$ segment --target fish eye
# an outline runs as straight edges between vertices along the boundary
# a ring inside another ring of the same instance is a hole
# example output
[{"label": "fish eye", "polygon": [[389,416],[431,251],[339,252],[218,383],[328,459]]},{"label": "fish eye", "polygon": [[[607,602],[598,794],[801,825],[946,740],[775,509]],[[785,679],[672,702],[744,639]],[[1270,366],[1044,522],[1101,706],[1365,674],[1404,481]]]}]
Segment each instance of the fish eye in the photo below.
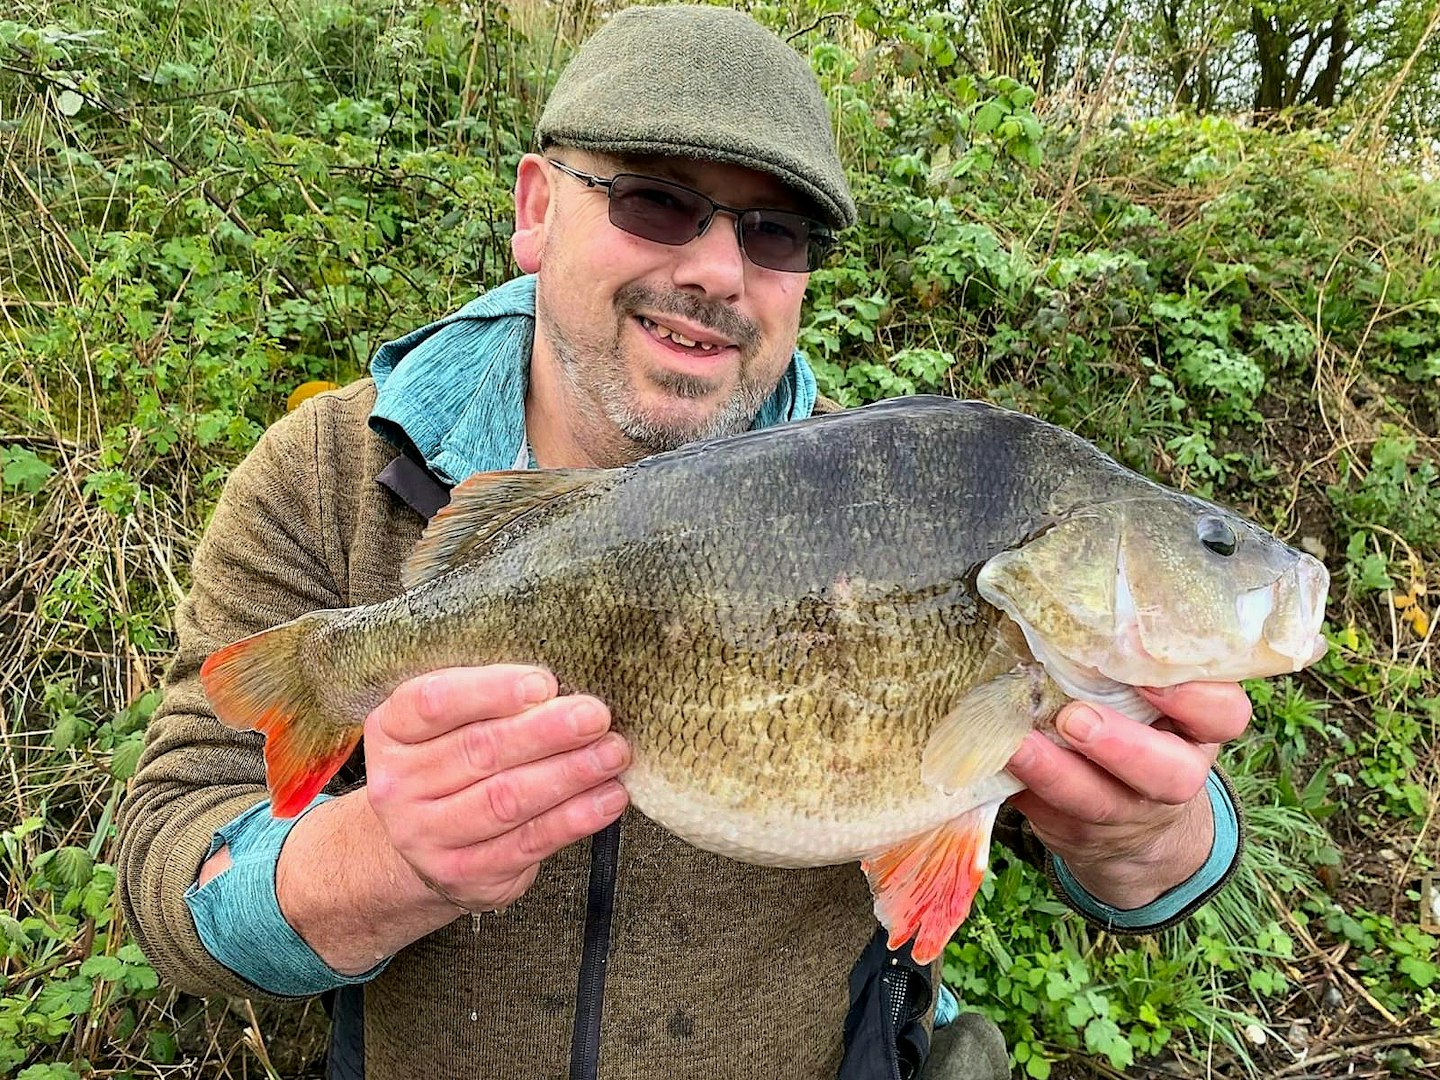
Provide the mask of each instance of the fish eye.
[{"label": "fish eye", "polygon": [[1237,538],[1235,533],[1225,521],[1215,516],[1207,516],[1200,519],[1197,525],[1197,534],[1202,544],[1213,553],[1225,557],[1231,556],[1236,552]]}]

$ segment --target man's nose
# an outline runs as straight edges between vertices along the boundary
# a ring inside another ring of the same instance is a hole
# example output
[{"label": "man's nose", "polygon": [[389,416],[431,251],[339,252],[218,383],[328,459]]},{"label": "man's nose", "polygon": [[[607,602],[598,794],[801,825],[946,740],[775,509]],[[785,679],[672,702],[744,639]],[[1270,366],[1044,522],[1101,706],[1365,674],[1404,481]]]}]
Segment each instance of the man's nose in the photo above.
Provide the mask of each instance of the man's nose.
[{"label": "man's nose", "polygon": [[734,300],[743,293],[746,258],[741,249],[734,215],[717,210],[702,235],[677,249],[678,256],[674,273],[676,287],[694,289],[713,299]]}]

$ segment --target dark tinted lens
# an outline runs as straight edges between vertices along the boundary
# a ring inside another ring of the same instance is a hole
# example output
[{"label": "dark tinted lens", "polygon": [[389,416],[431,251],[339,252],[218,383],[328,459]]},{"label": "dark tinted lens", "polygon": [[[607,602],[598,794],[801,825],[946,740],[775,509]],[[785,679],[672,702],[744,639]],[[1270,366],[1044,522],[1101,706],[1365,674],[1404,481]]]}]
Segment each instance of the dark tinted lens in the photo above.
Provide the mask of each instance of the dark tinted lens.
[{"label": "dark tinted lens", "polygon": [[696,238],[699,234],[701,224],[712,211],[709,203],[687,189],[652,178],[623,174],[615,177],[611,186],[608,212],[611,223],[626,232],[656,242],[669,245],[682,245]]},{"label": "dark tinted lens", "polygon": [[741,224],[745,254],[758,265],[782,271],[801,272],[816,269],[822,262],[831,239],[827,229],[807,217],[782,211],[752,210],[742,215]]}]

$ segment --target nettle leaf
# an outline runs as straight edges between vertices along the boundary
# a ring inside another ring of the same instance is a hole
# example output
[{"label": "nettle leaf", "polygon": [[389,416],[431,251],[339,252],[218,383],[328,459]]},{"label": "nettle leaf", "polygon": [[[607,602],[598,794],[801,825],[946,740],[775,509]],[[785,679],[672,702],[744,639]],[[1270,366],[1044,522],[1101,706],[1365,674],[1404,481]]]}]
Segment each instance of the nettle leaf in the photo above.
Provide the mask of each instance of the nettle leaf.
[{"label": "nettle leaf", "polygon": [[110,770],[112,776],[118,780],[128,780],[134,776],[139,760],[144,748],[144,738],[142,734],[136,733],[117,745],[111,755]]},{"label": "nettle leaf", "polygon": [[67,846],[56,851],[50,864],[49,875],[52,881],[75,888],[80,888],[89,882],[94,868],[94,858],[86,848]]}]

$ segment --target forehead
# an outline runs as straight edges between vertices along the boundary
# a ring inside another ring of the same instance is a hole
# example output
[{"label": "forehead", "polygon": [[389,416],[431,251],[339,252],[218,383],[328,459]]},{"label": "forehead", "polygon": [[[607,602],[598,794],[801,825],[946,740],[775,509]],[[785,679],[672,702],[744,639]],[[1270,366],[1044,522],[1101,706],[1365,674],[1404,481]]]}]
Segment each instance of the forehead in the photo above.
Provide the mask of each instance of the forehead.
[{"label": "forehead", "polygon": [[718,202],[736,207],[780,209],[819,217],[817,210],[801,195],[770,174],[746,167],[727,163],[664,155],[644,155],[588,154],[597,169],[611,173],[626,172],[665,179],[705,193]]}]

